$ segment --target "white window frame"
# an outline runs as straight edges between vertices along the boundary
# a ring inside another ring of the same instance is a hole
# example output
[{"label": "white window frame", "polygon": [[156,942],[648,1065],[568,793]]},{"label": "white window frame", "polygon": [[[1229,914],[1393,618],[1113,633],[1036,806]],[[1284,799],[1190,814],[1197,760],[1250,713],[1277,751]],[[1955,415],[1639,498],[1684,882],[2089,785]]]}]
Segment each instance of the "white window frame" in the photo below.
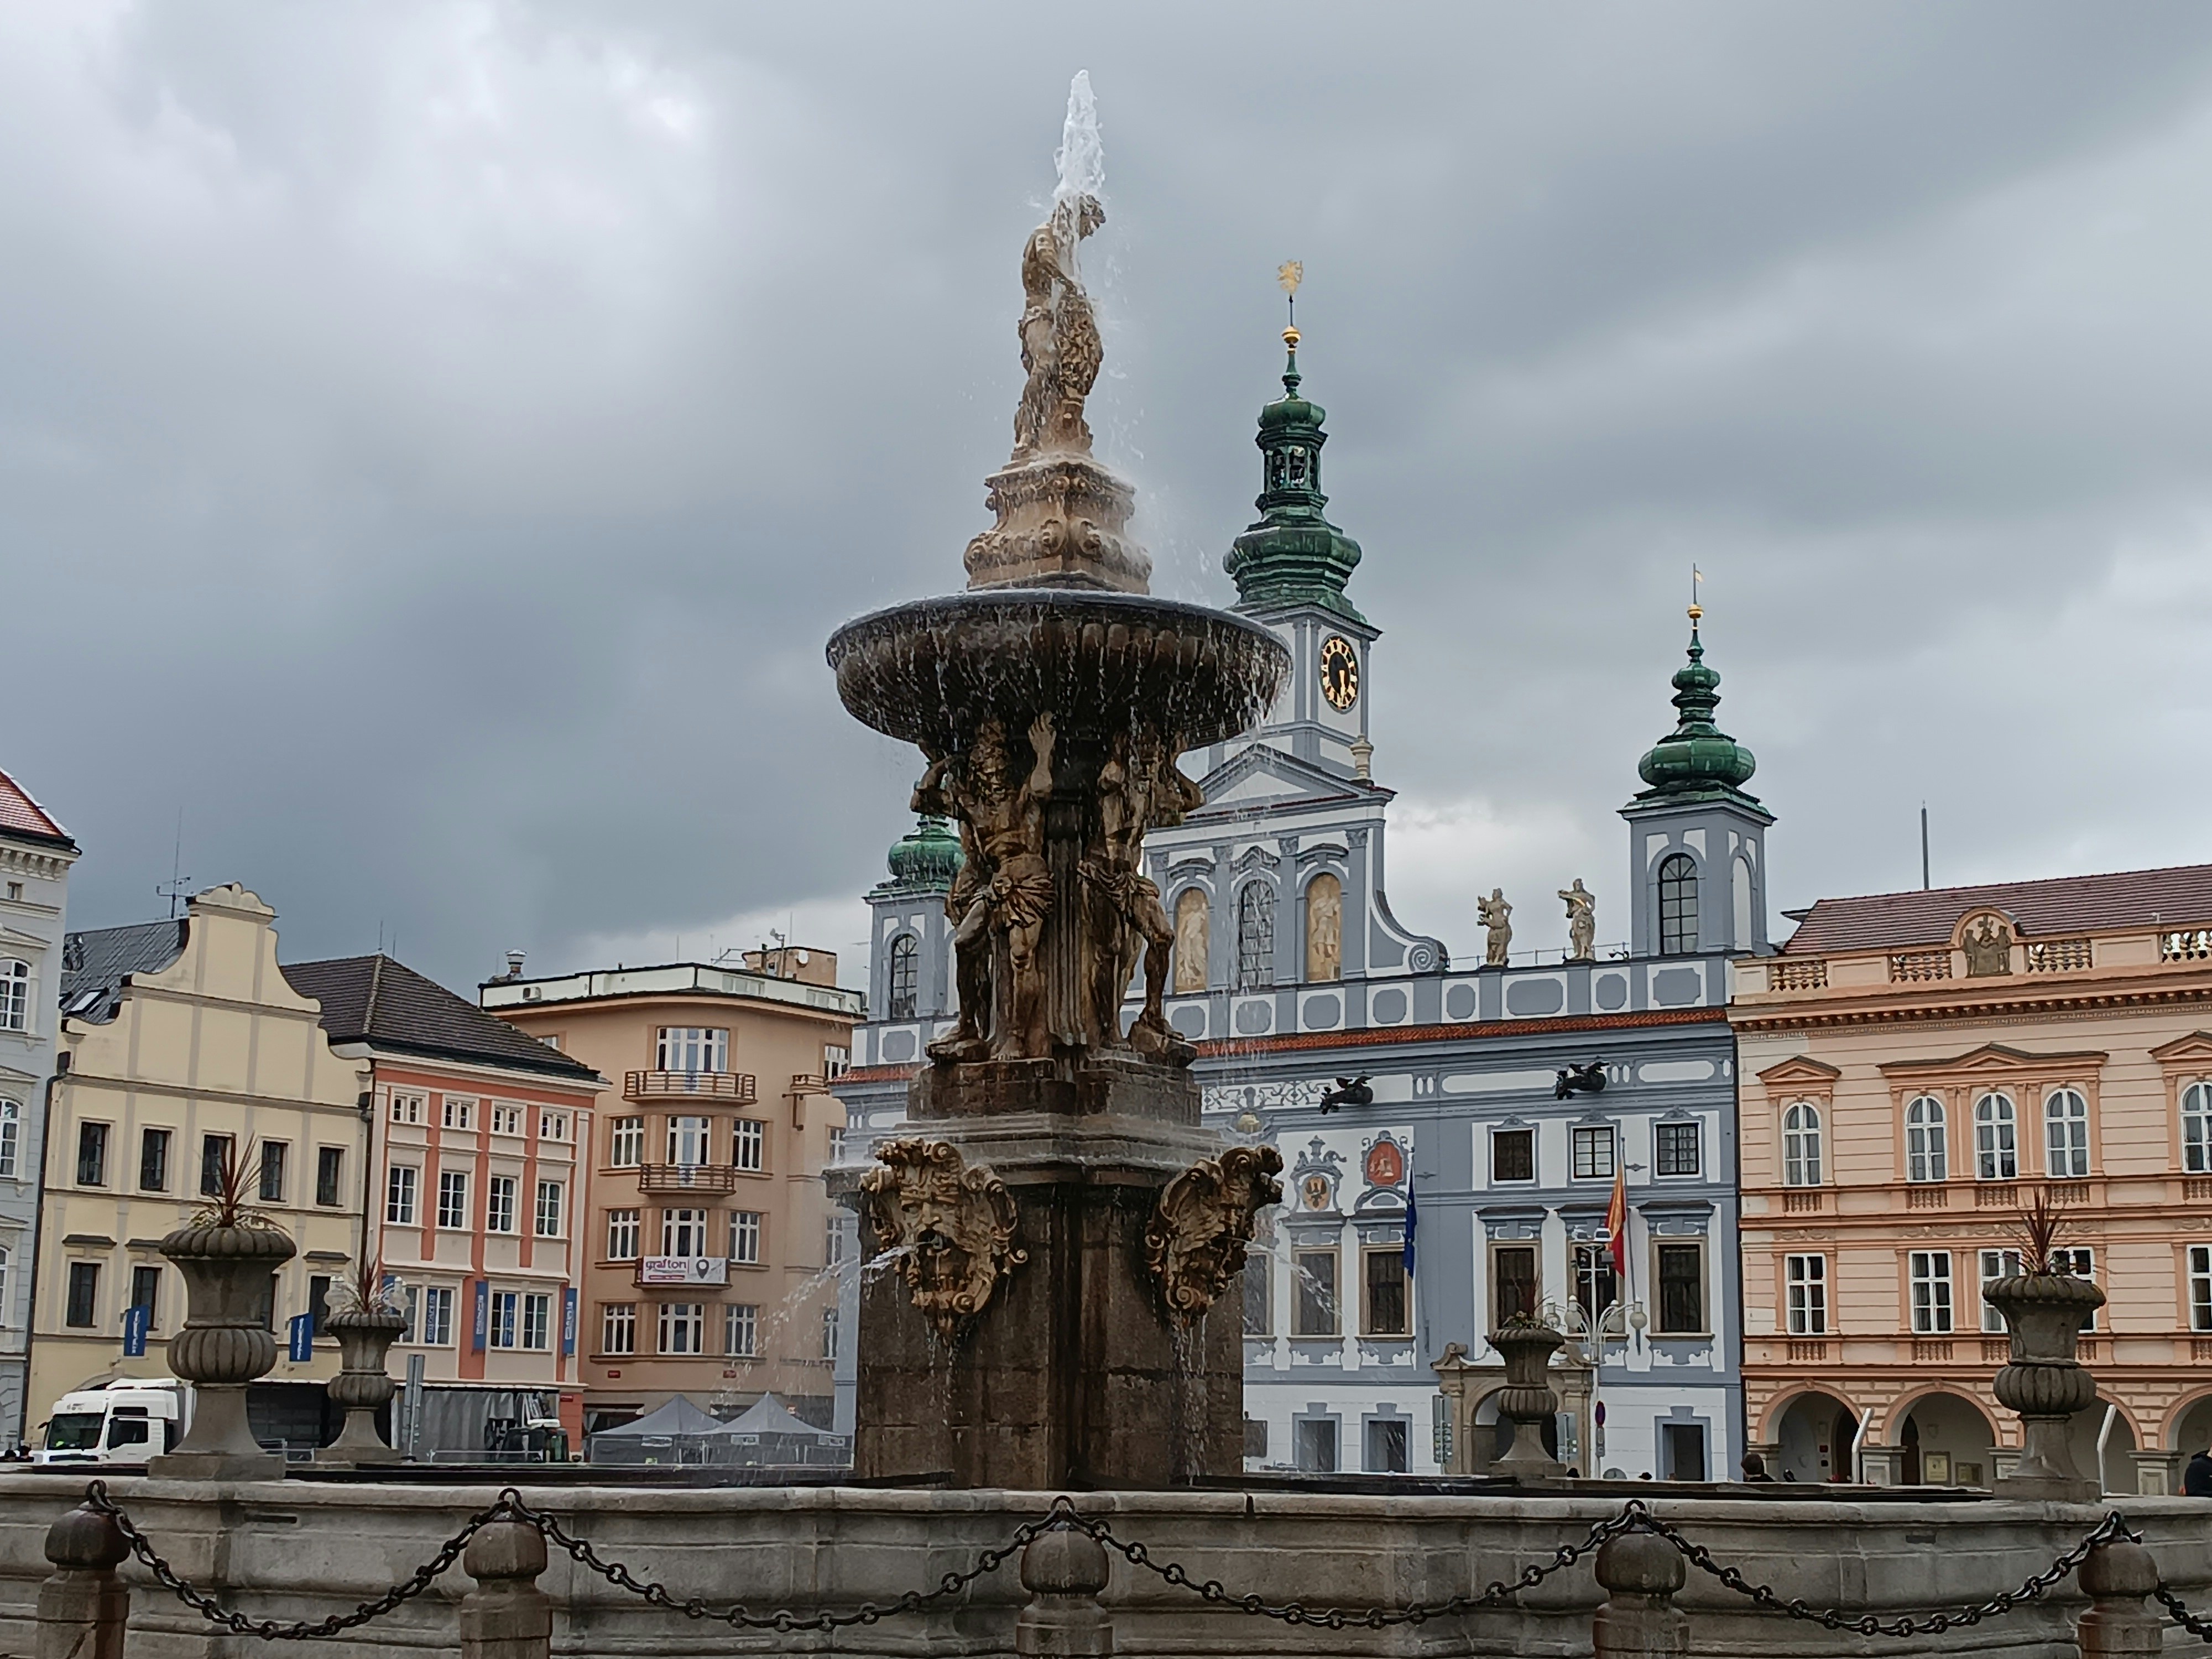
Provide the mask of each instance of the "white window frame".
[{"label": "white window frame", "polygon": [[30,1030],[30,1011],[33,1002],[30,963],[19,957],[0,957],[0,1030],[25,1034]]},{"label": "white window frame", "polygon": [[733,1303],[726,1304],[724,1343],[726,1357],[742,1358],[759,1358],[760,1320],[758,1304]]},{"label": "white window frame", "polygon": [[[1571,1160],[1570,1176],[1574,1181],[1614,1181],[1619,1165],[1618,1133],[1613,1125],[1579,1125],[1571,1127],[1570,1140]],[[1588,1160],[1591,1167],[1585,1171],[1583,1152],[1584,1146],[1594,1147],[1601,1144],[1607,1149],[1602,1170],[1597,1168],[1595,1156]]]},{"label": "white window frame", "polygon": [[706,1255],[708,1220],[710,1212],[703,1208],[679,1207],[662,1211],[662,1256],[665,1258],[695,1258]]},{"label": "white window frame", "polygon": [[1994,1181],[2017,1179],[2017,1104],[2003,1091],[1984,1091],[1977,1099],[1973,1109],[1976,1155],[1976,1180]]},{"label": "white window frame", "polygon": [[505,1235],[516,1233],[519,1180],[514,1176],[494,1174],[488,1177],[486,1194],[485,1227],[486,1233]]},{"label": "white window frame", "polygon": [[420,1188],[419,1168],[411,1165],[392,1164],[387,1171],[386,1224],[411,1227],[418,1224]]},{"label": "white window frame", "polygon": [[712,1134],[712,1120],[703,1115],[672,1115],[668,1119],[666,1139],[667,1162],[671,1166],[696,1168],[705,1166],[709,1161]]},{"label": "white window frame", "polygon": [[[16,1178],[19,1166],[21,1103],[9,1097],[0,1097],[0,1178]],[[4,1302],[0,1302],[0,1308],[4,1308]]]},{"label": "white window frame", "polygon": [[475,1109],[477,1103],[475,1097],[446,1095],[441,1097],[441,1124],[443,1128],[460,1132],[472,1131],[475,1124]]},{"label": "white window frame", "polygon": [[454,1310],[456,1292],[452,1286],[423,1286],[422,1308],[424,1317],[419,1346],[451,1346],[454,1340]]},{"label": "white window frame", "polygon": [[762,1212],[734,1209],[730,1213],[728,1261],[744,1265],[760,1265],[762,1261],[765,1218]]},{"label": "white window frame", "polygon": [[[2095,1279],[2095,1260],[2094,1249],[2083,1247],[2062,1247],[2052,1250],[2051,1256],[2054,1266],[2077,1277],[2094,1283]],[[2097,1330],[2097,1310],[2092,1309],[2079,1328],[2085,1334]]]},{"label": "white window frame", "polygon": [[640,1260],[641,1236],[641,1212],[636,1208],[610,1209],[605,1212],[607,1226],[607,1256],[611,1262]]},{"label": "white window frame", "polygon": [[489,1297],[489,1310],[488,1346],[494,1350],[511,1350],[520,1346],[517,1342],[520,1293],[514,1291],[493,1291]]},{"label": "white window frame", "polygon": [[703,1352],[704,1304],[696,1303],[659,1303],[657,1321],[657,1352],[664,1356],[697,1355]]},{"label": "white window frame", "polygon": [[2084,1091],[2067,1085],[2049,1090],[2044,1097],[2045,1172],[2051,1178],[2066,1180],[2084,1179],[2090,1174],[2089,1107]]},{"label": "white window frame", "polygon": [[1953,1253],[1948,1250],[1917,1250],[1909,1252],[1908,1269],[1911,1304],[1911,1328],[1915,1335],[1945,1335],[1953,1334],[1956,1323]]},{"label": "white window frame", "polygon": [[527,1292],[523,1298],[520,1347],[528,1352],[548,1352],[550,1346],[551,1296],[545,1292]]},{"label": "white window frame", "polygon": [[665,1073],[714,1074],[728,1072],[729,1030],[726,1028],[694,1028],[673,1027],[657,1029],[656,1069]]},{"label": "white window frame", "polygon": [[1906,1177],[1909,1182],[1925,1183],[1948,1182],[1948,1107],[1938,1095],[1921,1094],[1907,1103],[1905,1112],[1906,1153]]},{"label": "white window frame", "polygon": [[435,1227],[441,1231],[470,1231],[469,1180],[466,1171],[440,1170]]},{"label": "white window frame", "polygon": [[423,1122],[426,1108],[426,1097],[420,1093],[407,1093],[395,1091],[390,1097],[390,1121],[404,1125],[419,1126]]},{"label": "white window frame", "polygon": [[636,1303],[602,1304],[601,1352],[609,1355],[628,1356],[636,1353]]},{"label": "white window frame", "polygon": [[491,1133],[520,1138],[525,1133],[525,1109],[520,1103],[495,1102],[490,1109]]},{"label": "white window frame", "polygon": [[[1662,1120],[1651,1125],[1653,1141],[1652,1151],[1654,1179],[1703,1179],[1703,1121]],[[1686,1130],[1689,1132],[1691,1169],[1662,1169],[1662,1149],[1671,1135]]]},{"label": "white window frame", "polygon": [[541,1179],[536,1182],[534,1216],[534,1236],[542,1238],[558,1238],[563,1237],[565,1184],[558,1181]]},{"label": "white window frame", "polygon": [[2200,1333],[2212,1333],[2212,1244],[2191,1244],[2186,1250],[2190,1329]]},{"label": "white window frame", "polygon": [[1978,1301],[1980,1309],[1979,1326],[1984,1334],[2003,1334],[2007,1330],[2007,1324],[1996,1308],[1989,1302],[1985,1294],[1988,1285],[1997,1279],[2016,1275],[2022,1272],[2022,1260],[2019,1249],[2008,1248],[1984,1248],[1977,1251]]},{"label": "white window frame", "polygon": [[617,1116],[611,1120],[609,1164],[613,1168],[637,1167],[642,1164],[645,1127],[645,1121],[642,1115]]},{"label": "white window frame", "polygon": [[566,1142],[569,1134],[569,1116],[567,1112],[542,1109],[539,1115],[539,1138],[544,1140]]},{"label": "white window frame", "polygon": [[1790,1254],[1785,1256],[1786,1330],[1791,1338],[1828,1335],[1828,1287],[1826,1255],[1815,1254]]},{"label": "white window frame", "polygon": [[742,1172],[763,1172],[765,1168],[765,1121],[758,1119],[741,1117],[735,1120],[733,1128],[732,1166]]},{"label": "white window frame", "polygon": [[826,1219],[824,1231],[824,1267],[841,1266],[846,1259],[847,1233],[842,1217],[833,1215]]},{"label": "white window frame", "polygon": [[1797,1101],[1786,1107],[1783,1115],[1783,1184],[1791,1187],[1817,1187],[1823,1184],[1824,1149],[1821,1113],[1818,1104],[1810,1101]]}]

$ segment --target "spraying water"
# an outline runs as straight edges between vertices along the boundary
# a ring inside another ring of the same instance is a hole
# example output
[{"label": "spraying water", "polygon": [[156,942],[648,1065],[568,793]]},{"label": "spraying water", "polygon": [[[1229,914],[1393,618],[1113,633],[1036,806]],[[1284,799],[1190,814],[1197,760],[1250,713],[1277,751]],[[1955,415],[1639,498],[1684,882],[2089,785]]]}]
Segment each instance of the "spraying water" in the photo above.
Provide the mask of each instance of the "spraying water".
[{"label": "spraying water", "polygon": [[1059,177],[1054,194],[1054,205],[1079,203],[1085,195],[1103,200],[1105,177],[1102,141],[1094,94],[1086,69],[1077,73],[1072,80],[1061,143],[1054,155]]}]

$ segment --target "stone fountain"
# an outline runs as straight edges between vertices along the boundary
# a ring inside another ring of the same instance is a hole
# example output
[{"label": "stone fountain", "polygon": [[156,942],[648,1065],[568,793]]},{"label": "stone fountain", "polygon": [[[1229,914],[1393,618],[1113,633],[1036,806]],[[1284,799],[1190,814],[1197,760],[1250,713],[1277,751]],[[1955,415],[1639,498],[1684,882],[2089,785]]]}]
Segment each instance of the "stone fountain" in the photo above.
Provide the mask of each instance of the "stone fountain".
[{"label": "stone fountain", "polygon": [[[1146,830],[1176,822],[1202,799],[1176,757],[1248,730],[1273,700],[1288,670],[1287,651],[1271,632],[1227,613],[1148,596],[1149,559],[1127,533],[1134,490],[1096,459],[1084,409],[1103,352],[1078,250],[1104,222],[1102,156],[1087,76],[1073,84],[1052,207],[1022,248],[1021,358],[1026,373],[1009,461],[987,480],[994,522],[967,547],[967,591],[863,616],[836,633],[827,651],[845,707],[872,728],[919,746],[926,763],[912,805],[958,821],[965,860],[950,894],[960,1014],[909,1089],[908,1135],[882,1146],[855,1194],[877,1255],[860,1292],[855,1472],[864,1479],[947,1472],[957,1485],[1036,1488],[1155,1486],[1242,1468],[1242,1334],[1236,1300],[1212,1309],[1240,1274],[1256,1210],[1280,1197],[1272,1148],[1228,1148],[1200,1127],[1191,1048],[1170,1029],[1161,1009],[1173,933],[1140,860]],[[1122,1005],[1141,974],[1141,1010],[1125,1030]]]}]

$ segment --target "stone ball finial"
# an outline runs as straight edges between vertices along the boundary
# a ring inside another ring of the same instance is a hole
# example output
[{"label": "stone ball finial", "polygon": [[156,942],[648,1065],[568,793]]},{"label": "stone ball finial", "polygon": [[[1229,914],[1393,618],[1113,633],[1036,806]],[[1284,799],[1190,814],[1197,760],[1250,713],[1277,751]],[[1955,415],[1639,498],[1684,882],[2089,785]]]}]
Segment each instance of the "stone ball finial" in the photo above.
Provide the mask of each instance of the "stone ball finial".
[{"label": "stone ball finial", "polygon": [[1680,1554],[1664,1539],[1640,1530],[1609,1538],[1599,1549],[1594,1567],[1598,1582],[1609,1592],[1660,1596],[1670,1595],[1681,1589],[1686,1581],[1686,1565]]},{"label": "stone ball finial", "polygon": [[2156,1589],[2160,1577],[2154,1558],[2143,1545],[2126,1540],[2114,1540],[2094,1546],[2078,1571],[2081,1588],[2097,1600],[2148,1597]]},{"label": "stone ball finial", "polygon": [[129,1547],[114,1517],[82,1504],[58,1518],[48,1529],[43,1544],[46,1559],[59,1569],[101,1571],[114,1568],[129,1554]]},{"label": "stone ball finial", "polygon": [[520,1522],[495,1521],[482,1528],[466,1547],[462,1561],[464,1571],[479,1582],[504,1579],[533,1580],[546,1570],[548,1557],[544,1537],[538,1527]]},{"label": "stone ball finial", "polygon": [[1073,1528],[1060,1528],[1040,1535],[1025,1547],[1019,1568],[1022,1584],[1034,1595],[1096,1596],[1103,1593],[1109,1579],[1109,1565],[1103,1547],[1089,1533]]}]

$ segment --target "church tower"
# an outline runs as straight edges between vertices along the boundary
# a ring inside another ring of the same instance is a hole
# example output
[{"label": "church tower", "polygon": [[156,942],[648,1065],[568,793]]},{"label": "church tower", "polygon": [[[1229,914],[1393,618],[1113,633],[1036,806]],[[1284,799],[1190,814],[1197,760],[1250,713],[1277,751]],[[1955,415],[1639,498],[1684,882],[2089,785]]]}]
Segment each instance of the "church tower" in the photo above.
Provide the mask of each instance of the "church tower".
[{"label": "church tower", "polygon": [[1678,726],[1643,757],[1638,773],[1647,787],[1620,811],[1631,829],[1630,891],[1638,896],[1632,923],[1632,952],[1635,957],[1769,952],[1764,834],[1774,816],[1742,787],[1756,770],[1753,752],[1717,727],[1720,675],[1705,664],[1698,626],[1703,609],[1692,604],[1687,663],[1673,676]]},{"label": "church tower", "polygon": [[920,814],[915,828],[890,848],[887,858],[889,878],[864,896],[872,912],[869,1018],[873,1021],[923,1021],[925,1035],[934,1030],[931,1023],[951,1018],[957,1012],[957,995],[950,968],[951,924],[945,915],[945,899],[964,860],[960,842],[949,823],[940,817]]}]

